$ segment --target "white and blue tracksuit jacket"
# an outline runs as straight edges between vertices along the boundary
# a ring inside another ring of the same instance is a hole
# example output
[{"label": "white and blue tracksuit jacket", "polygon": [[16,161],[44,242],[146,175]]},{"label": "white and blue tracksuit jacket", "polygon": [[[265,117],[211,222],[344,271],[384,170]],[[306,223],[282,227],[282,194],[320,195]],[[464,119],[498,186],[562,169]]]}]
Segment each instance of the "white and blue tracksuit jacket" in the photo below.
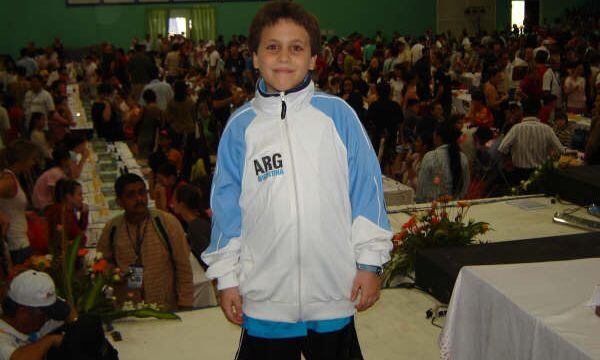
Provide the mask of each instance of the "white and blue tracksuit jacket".
[{"label": "white and blue tracksuit jacket", "polygon": [[201,257],[209,266],[206,276],[218,279],[218,289],[239,286],[245,316],[255,319],[290,323],[345,318],[354,314],[354,305],[350,298],[357,263],[381,266],[390,259],[391,235],[384,204],[380,168],[369,139],[353,109],[339,97],[315,92],[313,82],[308,79],[296,88],[281,94],[267,94],[262,80],[254,99],[236,111],[230,118],[219,144],[217,166],[211,194],[213,221],[211,244]]}]

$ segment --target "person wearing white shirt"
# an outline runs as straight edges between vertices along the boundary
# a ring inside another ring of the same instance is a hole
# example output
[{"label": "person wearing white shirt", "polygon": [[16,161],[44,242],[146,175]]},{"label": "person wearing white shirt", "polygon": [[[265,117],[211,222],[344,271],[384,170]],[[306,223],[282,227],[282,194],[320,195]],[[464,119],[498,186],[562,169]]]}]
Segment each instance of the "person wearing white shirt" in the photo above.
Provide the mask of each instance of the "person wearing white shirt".
[{"label": "person wearing white shirt", "polygon": [[32,75],[30,85],[32,89],[26,92],[23,106],[27,121],[30,119],[32,113],[38,112],[45,114],[55,110],[55,107],[53,99],[50,93],[42,88],[42,77],[39,75]]},{"label": "person wearing white shirt", "polygon": [[534,99],[526,99],[523,104],[523,110],[525,117],[522,122],[513,126],[509,131],[502,141],[498,149],[499,152],[506,155],[510,154],[515,170],[513,174],[516,182],[527,179],[535,169],[546,161],[553,154],[564,151],[564,147],[550,126],[541,122],[537,117],[540,109],[540,104],[538,100]]},{"label": "person wearing white shirt", "polygon": [[412,46],[411,51],[411,58],[413,66],[418,60],[420,60],[423,56],[423,51],[425,47],[422,43],[423,39],[421,37],[417,43]]},{"label": "person wearing white shirt", "polygon": [[471,46],[471,43],[469,37],[465,35],[463,38],[462,43],[461,43],[463,48],[466,50],[470,50]]},{"label": "person wearing white shirt", "polygon": [[587,100],[585,90],[585,79],[583,75],[584,70],[583,65],[580,63],[572,66],[568,69],[569,73],[564,83],[564,91],[567,98],[567,110],[572,113],[581,114],[585,112],[586,108],[586,102]]},{"label": "person wearing white shirt", "polygon": [[221,59],[219,52],[216,49],[214,41],[210,40],[206,43],[206,51],[208,55],[209,72],[214,72],[218,78],[220,74],[218,65]]},{"label": "person wearing white shirt", "polygon": [[63,334],[50,334],[65,322],[75,320],[75,313],[71,311],[71,307],[63,300],[57,297],[54,283],[50,276],[42,271],[28,270],[19,274],[11,281],[6,295],[2,303],[3,314],[0,319],[0,360],[35,359],[43,359],[52,347],[58,347],[62,342]]},{"label": "person wearing white shirt", "polygon": [[[166,82],[159,79],[158,73],[158,69],[153,69],[151,75],[152,81],[144,87],[141,93],[142,94],[149,89],[155,92],[156,95],[157,105],[161,110],[166,111],[168,102],[174,97],[174,93],[172,87]],[[139,103],[142,107],[146,105],[143,97],[139,99]]]},{"label": "person wearing white shirt", "polygon": [[30,76],[34,74],[39,70],[37,62],[31,57],[29,52],[28,50],[24,48],[25,49],[21,49],[21,59],[20,59],[16,62],[16,66],[25,68],[26,70],[26,76]]},{"label": "person wearing white shirt", "polygon": [[557,103],[561,104],[561,97],[562,93],[561,89],[560,80],[558,76],[552,68],[548,67],[547,71],[543,74],[542,91],[549,92],[557,97]]}]

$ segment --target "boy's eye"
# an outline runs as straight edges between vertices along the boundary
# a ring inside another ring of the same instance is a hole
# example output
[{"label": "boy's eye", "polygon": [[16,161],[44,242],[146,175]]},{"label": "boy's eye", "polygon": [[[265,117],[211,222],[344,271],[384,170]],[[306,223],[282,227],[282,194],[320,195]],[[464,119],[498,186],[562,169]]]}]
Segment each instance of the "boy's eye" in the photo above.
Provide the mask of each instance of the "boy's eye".
[{"label": "boy's eye", "polygon": [[279,47],[275,44],[270,44],[266,46],[266,49],[269,51],[276,51],[278,48]]},{"label": "boy's eye", "polygon": [[299,45],[293,45],[292,47],[292,51],[296,53],[302,52],[303,51],[303,47]]}]

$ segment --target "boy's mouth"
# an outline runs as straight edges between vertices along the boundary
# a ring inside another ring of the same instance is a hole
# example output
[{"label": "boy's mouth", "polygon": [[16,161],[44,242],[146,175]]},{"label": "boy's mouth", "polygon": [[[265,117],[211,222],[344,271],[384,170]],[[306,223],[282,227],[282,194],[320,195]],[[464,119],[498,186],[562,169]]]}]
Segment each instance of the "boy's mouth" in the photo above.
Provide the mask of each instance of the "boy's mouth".
[{"label": "boy's mouth", "polygon": [[275,73],[282,74],[289,74],[293,72],[293,70],[292,69],[282,68],[278,68],[274,70]]}]

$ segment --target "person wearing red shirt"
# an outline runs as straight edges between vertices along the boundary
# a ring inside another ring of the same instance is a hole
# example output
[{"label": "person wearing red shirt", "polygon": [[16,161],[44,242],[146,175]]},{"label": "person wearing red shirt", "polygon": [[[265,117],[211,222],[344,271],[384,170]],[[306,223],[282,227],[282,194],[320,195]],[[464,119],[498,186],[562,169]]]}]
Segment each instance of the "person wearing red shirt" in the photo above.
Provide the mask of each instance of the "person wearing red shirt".
[{"label": "person wearing red shirt", "polygon": [[62,179],[57,182],[55,189],[55,203],[45,210],[45,216],[48,222],[49,230],[49,246],[58,252],[61,248],[63,230],[67,240],[74,240],[76,237],[81,236],[80,248],[85,245],[85,233],[88,223],[88,206],[83,203],[82,187],[77,181],[69,179]]}]

